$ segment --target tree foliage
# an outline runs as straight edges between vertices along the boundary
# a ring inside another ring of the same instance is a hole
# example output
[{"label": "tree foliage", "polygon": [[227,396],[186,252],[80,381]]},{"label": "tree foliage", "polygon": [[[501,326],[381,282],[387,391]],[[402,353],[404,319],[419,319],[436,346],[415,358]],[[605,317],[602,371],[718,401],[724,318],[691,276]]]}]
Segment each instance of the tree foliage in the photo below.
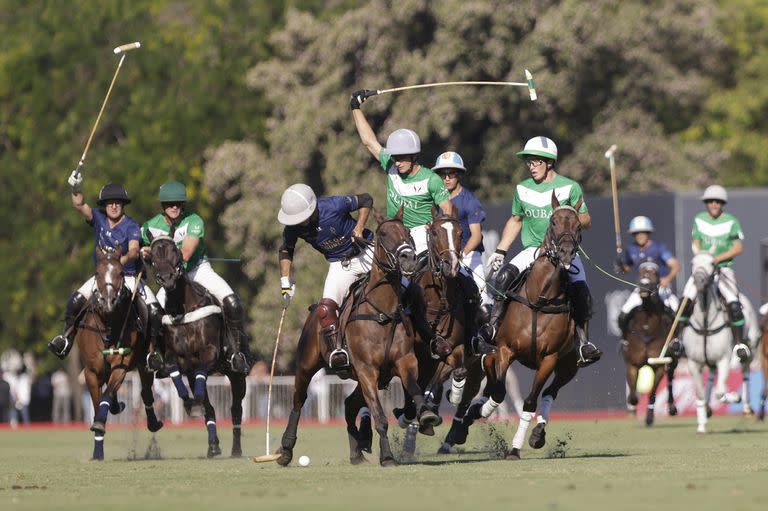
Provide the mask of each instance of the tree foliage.
[{"label": "tree foliage", "polygon": [[[429,165],[443,150],[459,150],[469,167],[470,186],[484,199],[509,198],[515,183],[527,173],[515,155],[529,137],[544,133],[559,143],[562,172],[579,180],[588,192],[604,191],[609,179],[603,153],[614,142],[620,146],[621,187],[625,190],[667,189],[696,186],[712,176],[725,154],[705,142],[681,136],[701,112],[709,95],[728,79],[730,51],[717,25],[718,8],[714,1],[688,0],[678,2],[601,0],[593,2],[541,0],[503,3],[489,0],[401,1],[374,0],[335,18],[320,19],[306,12],[289,11],[285,27],[270,36],[274,55],[248,71],[247,83],[272,103],[265,148],[245,141],[223,145],[211,153],[205,181],[213,197],[227,197],[224,215],[229,242],[241,244],[253,262],[245,270],[261,286],[251,308],[260,350],[266,352],[279,314],[277,256],[280,228],[275,219],[281,190],[295,182],[307,182],[321,195],[369,191],[380,208],[384,203],[384,177],[359,140],[348,108],[349,93],[358,88],[379,89],[421,83],[467,80],[524,81],[524,68],[533,71],[540,99],[530,103],[525,89],[502,87],[443,87],[376,96],[362,106],[382,142],[397,127],[412,127],[422,137],[422,162]],[[326,263],[307,247],[298,249],[295,263],[298,294],[291,312],[289,337],[295,339],[307,306],[320,296]]]}]

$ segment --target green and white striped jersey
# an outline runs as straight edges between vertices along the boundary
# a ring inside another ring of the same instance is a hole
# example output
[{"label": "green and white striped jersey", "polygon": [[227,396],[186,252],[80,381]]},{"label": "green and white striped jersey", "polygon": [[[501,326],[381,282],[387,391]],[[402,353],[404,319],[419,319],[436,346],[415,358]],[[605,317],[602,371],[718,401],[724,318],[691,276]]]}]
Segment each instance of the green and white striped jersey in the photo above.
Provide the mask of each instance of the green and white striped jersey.
[{"label": "green and white striped jersey", "polygon": [[[692,240],[700,240],[700,246],[702,251],[707,251],[714,255],[718,255],[730,249],[735,241],[744,239],[744,237],[739,220],[732,214],[724,212],[717,218],[713,218],[709,213],[705,211],[696,215],[693,222],[692,235]],[[718,264],[718,267],[730,267],[734,264],[732,259],[729,259]]]}]

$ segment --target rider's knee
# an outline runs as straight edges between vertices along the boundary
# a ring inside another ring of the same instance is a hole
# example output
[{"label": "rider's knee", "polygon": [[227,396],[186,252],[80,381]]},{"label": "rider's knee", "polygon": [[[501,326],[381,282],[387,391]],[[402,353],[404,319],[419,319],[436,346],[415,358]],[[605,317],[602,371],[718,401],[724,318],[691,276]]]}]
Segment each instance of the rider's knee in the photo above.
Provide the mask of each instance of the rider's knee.
[{"label": "rider's knee", "polygon": [[318,303],[317,310],[317,314],[320,320],[321,327],[325,328],[336,323],[338,320],[338,306],[337,302],[330,298],[322,298]]},{"label": "rider's knee", "polygon": [[234,293],[227,296],[222,300],[222,304],[224,309],[225,315],[228,317],[242,317],[243,313],[243,309],[242,304],[239,297],[236,293]]},{"label": "rider's knee", "polygon": [[520,270],[512,264],[504,264],[497,273],[495,285],[499,292],[505,292],[509,290],[514,281],[520,275]]},{"label": "rider's knee", "polygon": [[727,304],[728,311],[731,322],[734,323],[745,321],[744,320],[743,310],[740,301],[734,301]]}]

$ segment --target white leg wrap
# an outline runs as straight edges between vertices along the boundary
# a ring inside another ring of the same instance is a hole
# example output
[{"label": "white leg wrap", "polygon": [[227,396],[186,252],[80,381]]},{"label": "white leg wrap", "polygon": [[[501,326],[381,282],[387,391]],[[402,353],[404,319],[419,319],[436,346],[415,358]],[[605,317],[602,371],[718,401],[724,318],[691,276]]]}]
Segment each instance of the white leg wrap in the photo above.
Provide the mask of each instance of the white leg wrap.
[{"label": "white leg wrap", "polygon": [[697,424],[698,426],[697,431],[701,432],[705,432],[705,428],[707,421],[706,402],[703,400],[696,400]]},{"label": "white leg wrap", "polygon": [[548,395],[543,397],[539,408],[539,412],[537,420],[538,423],[544,423],[549,422],[551,409],[553,402],[553,397]]},{"label": "white leg wrap", "polygon": [[452,382],[451,390],[449,394],[449,402],[457,407],[459,405],[463,396],[464,386],[467,379],[463,379],[459,381],[453,379]]},{"label": "white leg wrap", "polygon": [[489,417],[496,409],[500,403],[495,402],[492,397],[482,405],[481,410],[481,417],[485,418]]},{"label": "white leg wrap", "polygon": [[532,419],[533,414],[530,412],[523,412],[520,418],[520,421],[512,442],[512,447],[514,448],[521,449],[523,445],[528,428]]},{"label": "white leg wrap", "polygon": [[362,419],[362,417],[370,417],[371,415],[369,408],[365,406],[364,406],[360,408],[359,415]]}]

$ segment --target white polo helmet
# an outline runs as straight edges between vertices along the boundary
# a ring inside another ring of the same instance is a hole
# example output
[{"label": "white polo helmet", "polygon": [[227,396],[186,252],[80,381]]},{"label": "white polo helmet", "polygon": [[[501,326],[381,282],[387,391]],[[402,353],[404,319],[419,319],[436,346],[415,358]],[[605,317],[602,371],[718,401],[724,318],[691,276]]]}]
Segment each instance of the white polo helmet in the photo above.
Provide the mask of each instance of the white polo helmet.
[{"label": "white polo helmet", "polygon": [[459,154],[455,152],[449,151],[439,155],[432,170],[436,172],[442,169],[457,169],[466,172],[467,170],[464,165],[463,160]]},{"label": "white polo helmet", "polygon": [[523,150],[516,153],[519,157],[532,156],[537,156],[554,160],[557,160],[558,156],[558,150],[556,144],[549,138],[542,136],[537,136],[527,141]]},{"label": "white polo helmet", "polygon": [[628,233],[633,234],[640,232],[654,232],[654,227],[652,221],[646,216],[637,216],[632,218],[629,224]]},{"label": "white polo helmet", "polygon": [[701,198],[702,201],[715,200],[721,201],[726,204],[728,200],[727,192],[723,186],[717,185],[712,185],[706,188]]},{"label": "white polo helmet", "polygon": [[292,185],[283,192],[281,200],[281,207],[278,216],[279,222],[284,225],[296,225],[308,219],[316,209],[317,203],[316,195],[308,185],[299,183]]},{"label": "white polo helmet", "polygon": [[396,130],[389,135],[386,145],[386,152],[393,156],[402,155],[410,155],[419,154],[421,151],[421,146],[419,137],[415,132],[409,129],[400,128]]}]

